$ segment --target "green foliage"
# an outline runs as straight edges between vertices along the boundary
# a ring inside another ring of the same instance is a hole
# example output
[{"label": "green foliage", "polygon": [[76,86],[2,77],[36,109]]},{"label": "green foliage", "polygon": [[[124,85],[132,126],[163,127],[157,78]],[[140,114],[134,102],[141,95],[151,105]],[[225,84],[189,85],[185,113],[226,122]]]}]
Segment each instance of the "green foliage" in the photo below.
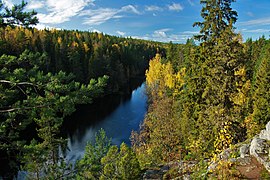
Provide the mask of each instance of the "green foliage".
[{"label": "green foliage", "polygon": [[101,160],[107,153],[108,152],[111,145],[111,141],[106,135],[105,131],[102,129],[96,134],[95,138],[96,137],[94,145],[93,146],[90,142],[86,147],[84,157],[77,163],[76,167],[78,170],[77,178],[80,179],[98,179],[101,175],[103,167],[101,161]]},{"label": "green foliage", "polygon": [[269,55],[270,57],[269,51],[270,45],[269,47],[269,42],[267,42],[264,47],[261,54],[260,58],[257,60],[256,65],[254,70],[252,88],[252,97],[250,98],[252,103],[251,108],[252,110],[250,114],[246,119],[246,123],[248,128],[248,134],[250,137],[255,135],[257,132],[258,134],[261,129],[264,129],[265,126],[270,119],[270,111],[269,104],[270,100],[269,98],[270,88],[269,84],[270,74],[270,64]]},{"label": "green foliage", "polygon": [[[237,124],[242,123],[244,118],[245,106],[247,102],[247,93],[249,89],[246,76],[243,46],[238,35],[233,32],[232,24],[235,22],[237,14],[229,7],[232,1],[201,1],[204,5],[202,11],[204,22],[196,24],[201,26],[201,33],[200,38],[205,41],[200,44],[199,57],[195,56],[194,63],[198,62],[199,66],[194,64],[196,69],[191,69],[188,74],[190,79],[188,83],[190,89],[187,91],[194,91],[195,96],[191,97],[195,102],[199,100],[199,106],[194,106],[195,108],[199,107],[198,111],[198,116],[194,119],[198,130],[192,140],[196,142],[190,148],[195,148],[202,149],[202,152],[213,152],[215,148],[217,152],[224,149],[228,148],[231,143],[239,141],[242,135],[235,135],[242,130]],[[232,128],[225,128],[224,124],[232,124]]]},{"label": "green foliage", "polygon": [[120,147],[120,153],[119,151],[117,147],[118,146],[111,146],[106,156],[102,158],[101,162],[104,166],[102,175],[101,175],[100,179],[104,180],[109,179],[123,179],[121,180],[128,179],[140,179],[141,173],[140,166],[135,154],[132,149],[127,146],[126,144],[122,143]]},{"label": "green foliage", "polygon": [[25,163],[24,170],[27,170],[27,174],[26,178],[29,179],[68,179],[75,178],[75,173],[72,167],[72,164],[70,164],[62,157],[58,157],[58,155],[53,155],[57,158],[57,162],[53,162],[52,157],[52,155],[47,146],[43,143],[38,143],[37,141],[33,140],[30,145],[25,145],[24,148],[25,153],[22,162]]},{"label": "green foliage", "polygon": [[[0,27],[10,26],[14,27],[18,25],[22,26],[27,28],[32,25],[36,25],[38,22],[38,20],[36,16],[38,14],[34,10],[30,12],[24,12],[24,8],[26,7],[27,3],[23,0],[22,0],[21,4],[17,4],[15,5],[10,9],[4,6],[1,0],[0,3]],[[5,10],[2,10],[3,9]],[[5,12],[2,12],[3,11]]]},{"label": "green foliage", "polygon": [[203,22],[196,22],[192,25],[200,27],[200,35],[195,36],[196,39],[204,41],[215,40],[221,37],[220,36],[221,32],[225,31],[225,29],[229,27],[229,24],[232,24],[236,22],[237,18],[237,12],[231,9],[231,3],[237,1],[235,0],[201,0],[200,2],[203,6],[201,12],[201,17],[204,19]]},{"label": "green foliage", "polygon": [[[84,85],[74,81],[74,76],[70,74],[69,75],[61,71],[55,74],[49,73],[45,73],[39,69],[39,64],[48,57],[39,53],[32,53],[25,50],[19,57],[4,55],[0,56],[0,67],[2,67],[0,73],[0,97],[1,101],[0,110],[1,123],[0,130],[0,149],[3,151],[11,151],[20,152],[17,157],[23,157],[26,167],[29,172],[33,171],[37,175],[42,168],[43,172],[46,165],[51,164],[53,169],[59,166],[58,147],[66,143],[59,135],[60,129],[63,122],[63,118],[75,111],[75,104],[91,103],[92,99],[97,97],[102,94],[108,78],[105,76],[97,81],[92,79],[89,84]],[[36,127],[36,133],[39,137],[39,141],[33,140],[31,144],[22,139],[21,134],[26,133],[29,127]],[[34,156],[29,155],[28,153],[34,154]]]},{"label": "green foliage", "polygon": [[91,78],[97,78],[106,75],[110,77],[106,93],[117,93],[125,90],[130,78],[135,77],[143,77],[146,69],[148,68],[148,63],[151,58],[155,56],[158,47],[160,53],[164,53],[163,45],[159,43],[141,40],[136,40],[129,38],[120,38],[99,33],[93,33],[82,31],[54,30],[46,30],[28,29],[17,26],[13,28],[9,26],[0,29],[0,33],[4,35],[0,37],[0,55],[5,54],[20,55],[26,48],[34,52],[45,53],[48,57],[45,62],[44,61],[40,67],[45,73],[49,72],[56,73],[60,71],[75,74],[75,80],[84,83],[88,83]]},{"label": "green foliage", "polygon": [[[34,176],[37,177],[37,171],[45,171],[44,166],[50,162],[52,168],[58,169],[56,166],[63,169],[60,165],[62,161],[58,154],[58,148],[67,142],[59,136],[59,134],[64,118],[74,112],[76,104],[80,104],[91,103],[93,99],[102,95],[128,90],[130,89],[126,87],[131,77],[143,76],[149,61],[156,54],[157,48],[163,54],[162,44],[158,43],[141,40],[134,40],[130,38],[120,38],[97,33],[61,30],[38,30],[34,28],[25,28],[16,25],[21,25],[27,27],[36,23],[35,12],[28,13],[23,11],[27,3],[23,2],[19,5],[15,5],[12,9],[5,9],[1,0],[0,5],[1,10],[0,19],[1,23],[0,32],[0,117],[0,153],[7,154],[17,159],[24,156],[26,158],[21,158],[25,164],[30,165],[23,167],[31,172],[34,171]],[[36,152],[36,156],[32,157],[27,154],[32,152]],[[31,130],[31,135],[25,137]],[[34,160],[40,156],[40,161]],[[30,143],[33,138],[35,143]],[[69,164],[64,168],[69,169]]]},{"label": "green foliage", "polygon": [[[134,133],[134,149],[137,154],[142,167],[155,165],[179,158],[183,158],[187,154],[192,156],[192,159],[209,158],[234,144],[245,139],[246,126],[244,121],[248,111],[251,86],[251,82],[247,55],[246,46],[242,43],[240,34],[235,34],[233,25],[237,18],[237,14],[231,7],[232,0],[223,0],[219,1],[212,0],[208,1],[200,1],[203,4],[202,13],[203,22],[194,23],[201,28],[200,35],[194,38],[202,41],[200,45],[196,47],[192,42],[188,42],[184,47],[177,50],[177,46],[170,43],[168,47],[167,59],[162,59],[158,54],[149,64],[149,69],[146,74],[147,87],[150,93],[151,101],[148,112],[139,134]],[[180,82],[176,87],[177,78],[176,74],[181,74]],[[175,57],[180,52],[184,52],[182,58]]]},{"label": "green foliage", "polygon": [[140,167],[136,155],[131,148],[126,145],[127,144],[122,143],[120,147],[120,152],[117,146],[111,146],[111,140],[107,138],[105,132],[102,128],[96,135],[96,140],[94,144],[87,144],[84,157],[77,163],[76,167],[77,173],[76,178],[79,179],[136,179],[140,179],[141,173]]}]

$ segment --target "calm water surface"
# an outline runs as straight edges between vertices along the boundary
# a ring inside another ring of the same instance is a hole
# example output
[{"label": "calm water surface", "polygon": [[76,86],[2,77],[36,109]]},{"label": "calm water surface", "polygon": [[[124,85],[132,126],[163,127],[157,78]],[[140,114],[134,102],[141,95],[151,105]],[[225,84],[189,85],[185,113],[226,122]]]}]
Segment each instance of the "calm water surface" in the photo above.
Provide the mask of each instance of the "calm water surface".
[{"label": "calm water surface", "polygon": [[123,142],[130,144],[130,140],[129,140],[132,130],[138,130],[140,124],[143,120],[147,110],[147,97],[145,93],[145,85],[144,83],[132,91],[131,95],[125,96],[116,95],[114,96],[109,96],[99,100],[92,105],[84,106],[80,107],[73,115],[69,117],[66,124],[66,131],[68,135],[68,145],[69,151],[66,152],[67,159],[71,161],[75,161],[83,156],[85,147],[88,142],[94,142],[95,134],[102,128],[105,130],[108,137],[112,138],[112,143],[118,145],[119,145]]}]

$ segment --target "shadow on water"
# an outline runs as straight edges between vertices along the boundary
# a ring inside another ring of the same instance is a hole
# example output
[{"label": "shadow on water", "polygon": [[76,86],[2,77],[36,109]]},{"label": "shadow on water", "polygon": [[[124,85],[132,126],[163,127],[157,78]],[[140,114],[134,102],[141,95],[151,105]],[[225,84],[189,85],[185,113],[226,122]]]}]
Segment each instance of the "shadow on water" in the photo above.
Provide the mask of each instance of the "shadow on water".
[{"label": "shadow on water", "polygon": [[78,106],[77,111],[70,116],[66,118],[63,127],[63,131],[68,139],[68,150],[66,154],[68,160],[73,161],[81,157],[84,153],[85,146],[89,142],[94,142],[95,134],[102,128],[105,130],[108,137],[112,138],[112,143],[118,145],[124,142],[130,145],[130,135],[132,130],[139,130],[139,125],[142,121],[147,110],[147,98],[145,92],[145,86],[142,80],[133,80],[130,86],[129,94],[123,95],[112,95],[106,96],[102,98],[97,99],[90,105],[86,105]]},{"label": "shadow on water", "polygon": [[76,140],[81,141],[83,137],[89,128],[90,127],[94,128],[103,121],[107,117],[111,115],[111,113],[115,111],[120,104],[122,104],[131,99],[131,94],[127,95],[109,95],[102,98],[97,99],[92,103],[94,104],[85,105],[81,105],[77,107],[77,111],[70,116],[66,118],[64,124],[63,123],[64,131],[71,141],[75,141],[74,136],[76,136]]},{"label": "shadow on water", "polygon": [[[133,79],[125,90],[126,94],[118,95],[110,95],[97,99],[91,105],[83,105],[77,106],[76,111],[70,116],[65,118],[62,128],[61,136],[64,138],[68,138],[68,149],[65,154],[68,160],[73,162],[84,154],[84,150],[87,142],[94,142],[95,133],[102,128],[106,131],[108,137],[112,137],[112,143],[118,145],[122,142],[124,142],[130,145],[129,137],[132,130],[139,130],[139,125],[142,121],[147,110],[147,99],[144,86],[143,79]],[[0,179],[7,179],[3,177],[15,177],[18,171],[17,166],[21,163],[14,157],[0,151]],[[36,132],[36,127],[31,125],[25,131],[21,133],[21,138],[28,142],[33,138],[38,139]],[[15,155],[18,152],[14,152]]]}]

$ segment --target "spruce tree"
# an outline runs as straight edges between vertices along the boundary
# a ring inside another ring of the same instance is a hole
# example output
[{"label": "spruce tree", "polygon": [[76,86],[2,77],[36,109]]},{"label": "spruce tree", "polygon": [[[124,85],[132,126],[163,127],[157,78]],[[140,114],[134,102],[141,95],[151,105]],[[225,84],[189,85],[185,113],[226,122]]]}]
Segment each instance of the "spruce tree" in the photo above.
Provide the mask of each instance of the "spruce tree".
[{"label": "spruce tree", "polygon": [[235,0],[201,0],[200,2],[203,6],[203,7],[201,11],[201,17],[205,20],[202,22],[196,22],[192,25],[195,26],[199,26],[200,28],[200,34],[194,37],[198,40],[205,41],[211,41],[217,39],[215,38],[220,38],[222,32],[228,27],[230,23],[235,23],[237,19],[237,12],[231,9],[231,2],[235,2]]},{"label": "spruce tree", "polygon": [[253,136],[258,133],[262,128],[263,130],[265,126],[270,120],[270,87],[269,83],[270,79],[270,62],[269,57],[270,53],[270,45],[268,42],[261,51],[262,51],[261,57],[258,59],[255,67],[255,71],[253,76],[252,95],[251,99],[252,101],[252,111],[249,118],[246,119],[250,121],[246,121],[248,128],[248,134],[249,136]]},{"label": "spruce tree", "polygon": [[[197,132],[195,129],[194,138],[191,147],[199,147],[203,153],[216,150],[217,152],[230,146],[229,145],[238,140],[234,133],[242,131],[236,128],[243,119],[243,111],[242,107],[246,100],[244,89],[247,85],[247,82],[243,56],[243,47],[240,35],[235,34],[233,25],[236,21],[237,13],[230,7],[233,0],[201,0],[202,8],[201,14],[204,21],[193,23],[201,28],[200,35],[196,36],[198,40],[202,41],[200,45],[198,55],[195,55],[193,61],[194,67],[189,70],[189,89],[196,103],[193,107],[193,116],[196,122]],[[241,102],[239,100],[241,94]]]}]

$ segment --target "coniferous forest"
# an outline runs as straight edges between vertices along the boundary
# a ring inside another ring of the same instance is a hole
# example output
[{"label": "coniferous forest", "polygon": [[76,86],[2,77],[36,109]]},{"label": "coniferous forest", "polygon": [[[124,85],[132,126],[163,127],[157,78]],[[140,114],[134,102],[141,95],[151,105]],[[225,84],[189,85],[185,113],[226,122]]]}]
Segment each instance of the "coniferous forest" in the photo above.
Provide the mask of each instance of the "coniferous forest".
[{"label": "coniferous forest", "polygon": [[[207,171],[208,164],[226,149],[234,149],[239,143],[247,141],[263,130],[270,119],[270,40],[264,36],[256,40],[249,39],[244,42],[241,34],[236,33],[234,25],[237,20],[237,12],[230,7],[235,0],[201,0],[202,9],[201,13],[202,21],[193,24],[200,29],[199,34],[187,40],[186,44],[165,43],[112,36],[101,33],[75,30],[37,29],[32,26],[38,23],[35,11],[29,12],[22,11],[26,5],[25,1],[9,10],[0,0],[0,143],[0,177],[11,180],[19,171],[26,172],[27,179],[142,179],[146,171],[177,162],[195,162],[193,166],[179,170],[179,165],[172,167],[162,175],[164,179],[182,178],[184,174],[189,174],[192,179],[235,179],[243,177],[236,167],[236,163],[219,163],[214,171]],[[96,135],[96,142],[86,146],[84,157],[73,164],[67,162],[59,153],[59,147],[63,149],[67,148],[67,140],[60,134],[65,117],[75,112],[78,104],[90,104],[97,98],[110,94],[119,94],[128,93],[127,88],[132,78],[145,78],[146,78],[148,101],[148,111],[138,132],[132,132],[131,139],[132,147],[122,143],[120,147],[113,145],[111,140],[102,129]]]}]

